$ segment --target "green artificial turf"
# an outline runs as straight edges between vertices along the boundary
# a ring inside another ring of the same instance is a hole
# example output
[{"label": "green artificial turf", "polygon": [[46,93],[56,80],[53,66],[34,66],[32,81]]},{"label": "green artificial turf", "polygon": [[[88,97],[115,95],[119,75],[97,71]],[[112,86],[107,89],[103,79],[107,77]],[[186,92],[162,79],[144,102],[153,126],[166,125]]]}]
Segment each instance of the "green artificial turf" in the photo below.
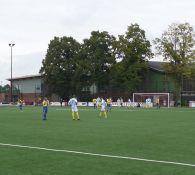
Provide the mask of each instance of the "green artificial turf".
[{"label": "green artificial turf", "polygon": [[[107,119],[99,117],[99,111],[92,108],[79,108],[81,121],[72,121],[70,109],[57,107],[49,107],[48,121],[42,121],[41,117],[42,113],[41,107],[25,107],[23,113],[14,107],[0,107],[0,143],[4,143],[31,146],[64,150],[69,150],[102,154],[119,156],[134,157],[148,159],[195,164],[195,110],[182,108],[160,109],[137,109],[115,108],[108,115]],[[149,162],[85,155],[71,153],[59,152],[3,146],[0,146],[0,175],[81,175],[195,175],[195,167]]]}]

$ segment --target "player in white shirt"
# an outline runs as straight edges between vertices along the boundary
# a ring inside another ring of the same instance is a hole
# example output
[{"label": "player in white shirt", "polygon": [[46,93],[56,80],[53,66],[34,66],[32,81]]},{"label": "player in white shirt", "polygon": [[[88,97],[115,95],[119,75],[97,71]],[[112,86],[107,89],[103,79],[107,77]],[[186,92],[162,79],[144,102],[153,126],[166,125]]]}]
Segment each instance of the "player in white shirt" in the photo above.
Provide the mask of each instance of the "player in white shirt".
[{"label": "player in white shirt", "polygon": [[121,96],[120,101],[120,107],[123,107],[123,98]]},{"label": "player in white shirt", "polygon": [[152,99],[148,98],[146,100],[146,108],[149,108],[151,105],[151,100]]},{"label": "player in white shirt", "polygon": [[131,107],[131,99],[129,97],[128,101],[128,105],[127,103],[128,107]]},{"label": "player in white shirt", "polygon": [[72,117],[74,121],[75,119],[78,120],[80,120],[80,119],[77,106],[77,99],[73,97],[73,98],[70,99],[68,103],[69,106],[71,106],[72,113]]},{"label": "player in white shirt", "polygon": [[101,101],[101,106],[100,117],[101,117],[103,113],[104,115],[104,117],[107,118],[106,108],[107,104],[105,100],[102,98]]},{"label": "player in white shirt", "polygon": [[117,100],[117,106],[119,107],[121,102],[119,97]]},{"label": "player in white shirt", "polygon": [[96,104],[97,108],[101,106],[101,98],[98,97],[96,100]]}]

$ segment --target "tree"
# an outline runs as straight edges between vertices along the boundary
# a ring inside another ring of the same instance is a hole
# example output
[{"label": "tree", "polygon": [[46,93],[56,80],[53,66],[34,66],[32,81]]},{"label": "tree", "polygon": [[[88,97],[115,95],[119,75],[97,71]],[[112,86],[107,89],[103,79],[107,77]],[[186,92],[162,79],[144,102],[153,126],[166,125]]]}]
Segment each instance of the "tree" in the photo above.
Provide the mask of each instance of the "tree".
[{"label": "tree", "polygon": [[61,97],[67,98],[72,94],[78,95],[83,94],[83,90],[90,87],[95,84],[99,90],[106,90],[107,88],[115,86],[120,87],[125,87],[125,89],[132,90],[141,82],[147,69],[147,59],[151,57],[152,55],[150,48],[150,43],[146,38],[144,30],[140,29],[138,24],[132,24],[128,29],[125,35],[119,36],[118,42],[114,36],[105,31],[101,32],[97,31],[92,31],[89,39],[85,39],[81,45],[71,37],[61,37],[63,38],[55,37],[50,43],[47,52],[46,57],[43,61],[42,67],[40,71],[43,75],[44,81],[48,88],[48,93],[50,96],[53,92]]},{"label": "tree", "polygon": [[151,58],[153,55],[151,51],[151,46],[149,40],[147,40],[145,35],[145,31],[141,29],[140,28],[138,24],[133,24],[128,27],[127,32],[123,35],[119,36],[119,38],[117,48],[117,59],[120,60],[113,68],[112,71],[113,78],[111,83],[116,86],[125,88],[126,89],[130,91],[133,91],[139,84],[142,81],[147,70],[147,60]]},{"label": "tree", "polygon": [[91,74],[91,68],[88,60],[87,59],[87,54],[83,48],[83,45],[81,45],[81,47],[75,59],[76,67],[74,74],[72,78],[72,86],[74,86],[77,96],[83,98],[88,99],[88,95],[89,95],[87,91],[85,90],[88,89],[92,85]]},{"label": "tree", "polygon": [[175,77],[176,83],[178,89],[177,90],[176,98],[178,99],[180,95],[181,91],[181,82],[183,78],[191,78],[193,73],[193,69],[190,65],[195,59],[195,53],[194,46],[195,42],[194,37],[194,32],[193,27],[191,27],[189,23],[186,23],[182,24],[173,24],[169,26],[168,30],[163,33],[161,37],[162,38],[155,38],[154,43],[156,48],[157,54],[163,56],[164,60],[169,62],[165,64],[164,68],[167,73],[172,75]]},{"label": "tree", "polygon": [[5,84],[7,85],[1,86],[1,93],[9,93],[10,89],[10,85],[9,84]]},{"label": "tree", "polygon": [[63,98],[67,98],[76,92],[75,85],[74,87],[74,83],[72,80],[76,71],[76,57],[78,53],[80,48],[80,44],[74,39],[71,37],[64,37],[60,38],[58,37],[54,37],[54,39],[50,41],[46,56],[42,63],[43,64],[39,72],[43,74],[44,81],[48,88],[48,93],[50,96],[53,92]]},{"label": "tree", "polygon": [[85,58],[85,66],[88,68],[84,70],[89,76],[89,83],[90,85],[95,84],[99,87],[104,87],[108,84],[109,80],[109,75],[111,67],[116,63],[116,60],[114,54],[114,44],[116,40],[114,36],[110,35],[106,31],[102,32],[96,31],[92,31],[89,39],[85,39],[83,44],[82,47],[82,58]]}]

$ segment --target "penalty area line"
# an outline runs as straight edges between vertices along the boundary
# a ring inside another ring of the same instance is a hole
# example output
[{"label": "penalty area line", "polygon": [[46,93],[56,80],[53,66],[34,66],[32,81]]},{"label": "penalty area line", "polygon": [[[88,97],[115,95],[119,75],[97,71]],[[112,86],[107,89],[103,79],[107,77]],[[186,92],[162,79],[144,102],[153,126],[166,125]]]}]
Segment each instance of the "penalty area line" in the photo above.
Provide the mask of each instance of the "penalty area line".
[{"label": "penalty area line", "polygon": [[165,164],[179,165],[182,166],[195,167],[195,164],[191,164],[178,162],[167,161],[157,160],[148,159],[132,157],[120,156],[113,155],[101,154],[87,152],[83,152],[70,150],[65,150],[55,149],[40,147],[30,146],[22,145],[8,144],[4,143],[0,143],[0,146],[13,147],[20,148],[31,149],[40,150],[56,152],[60,152],[76,154],[92,156],[101,157],[113,158],[120,159],[134,160],[139,161],[149,162]]}]

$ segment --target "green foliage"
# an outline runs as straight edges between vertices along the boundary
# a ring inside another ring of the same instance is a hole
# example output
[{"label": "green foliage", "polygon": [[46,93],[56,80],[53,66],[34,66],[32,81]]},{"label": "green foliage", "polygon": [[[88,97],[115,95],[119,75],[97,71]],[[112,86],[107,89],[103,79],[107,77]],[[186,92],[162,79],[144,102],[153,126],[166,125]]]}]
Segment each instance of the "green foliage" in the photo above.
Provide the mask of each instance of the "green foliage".
[{"label": "green foliage", "polygon": [[167,31],[162,34],[161,38],[156,38],[154,42],[156,46],[157,53],[158,55],[162,55],[165,60],[170,62],[166,64],[165,65],[165,71],[175,76],[175,77],[179,82],[183,78],[190,78],[192,75],[192,71],[193,69],[189,66],[195,59],[195,51],[194,46],[195,42],[194,35],[194,31],[192,27],[191,27],[189,23],[185,23],[183,24],[173,24],[169,27]]},{"label": "green foliage", "polygon": [[194,35],[194,31],[192,27],[191,27],[189,23],[186,23],[182,24],[173,24],[169,27],[167,31],[162,34],[161,38],[156,38],[154,42],[157,52],[158,55],[162,55],[165,60],[169,62],[164,65],[164,68],[167,73],[172,75],[175,79],[176,88],[175,94],[177,99],[180,98],[181,90],[181,83],[183,78],[188,79],[190,79],[193,75],[193,69],[194,69],[191,65],[195,60],[195,51],[194,46],[195,42]]},{"label": "green foliage", "polygon": [[72,80],[73,75],[76,70],[76,57],[78,53],[80,48],[80,44],[75,40],[71,37],[66,37],[58,38],[60,37],[55,37],[54,39],[50,41],[49,47],[47,52],[46,57],[43,61],[43,65],[40,71],[43,75],[45,83],[46,83],[49,88],[47,93],[55,93],[62,97],[67,98],[75,92],[75,88],[74,83]]},{"label": "green foliage", "polygon": [[115,44],[116,40],[114,36],[110,35],[106,31],[102,32],[96,31],[92,31],[89,39],[85,39],[82,48],[82,52],[86,53],[85,54],[85,57],[87,61],[86,64],[88,64],[89,72],[91,79],[91,83],[94,83],[99,86],[103,86],[107,84],[109,80],[109,75],[111,67],[116,63],[115,55],[114,54],[115,48]]},{"label": "green foliage", "polygon": [[45,82],[48,87],[48,94],[55,93],[62,97],[68,98],[72,94],[80,94],[87,87],[91,87],[94,83],[100,91],[102,87],[123,87],[124,90],[134,90],[142,80],[147,69],[147,61],[152,55],[150,48],[151,47],[150,43],[146,38],[144,30],[140,29],[139,25],[135,24],[132,24],[124,35],[119,36],[118,40],[112,35],[105,31],[102,32],[98,31],[92,31],[89,39],[85,39],[81,45],[71,37],[61,37],[63,38],[56,37],[50,42],[46,57],[43,63],[43,65],[40,71],[43,74]]},{"label": "green foliage", "polygon": [[132,24],[132,25],[128,27],[127,32],[123,35],[119,36],[119,38],[117,48],[117,57],[120,62],[113,67],[113,71],[112,72],[114,76],[114,79],[112,79],[112,83],[117,84],[115,85],[121,86],[131,91],[135,89],[142,80],[147,70],[147,60],[153,56],[150,43],[146,38],[145,33],[145,31],[141,29],[140,28],[138,24]]},{"label": "green foliage", "polygon": [[[0,86],[0,93],[9,93],[10,91],[10,85],[6,84],[8,85],[2,86]],[[16,88],[13,88],[13,92],[15,89]]]}]

